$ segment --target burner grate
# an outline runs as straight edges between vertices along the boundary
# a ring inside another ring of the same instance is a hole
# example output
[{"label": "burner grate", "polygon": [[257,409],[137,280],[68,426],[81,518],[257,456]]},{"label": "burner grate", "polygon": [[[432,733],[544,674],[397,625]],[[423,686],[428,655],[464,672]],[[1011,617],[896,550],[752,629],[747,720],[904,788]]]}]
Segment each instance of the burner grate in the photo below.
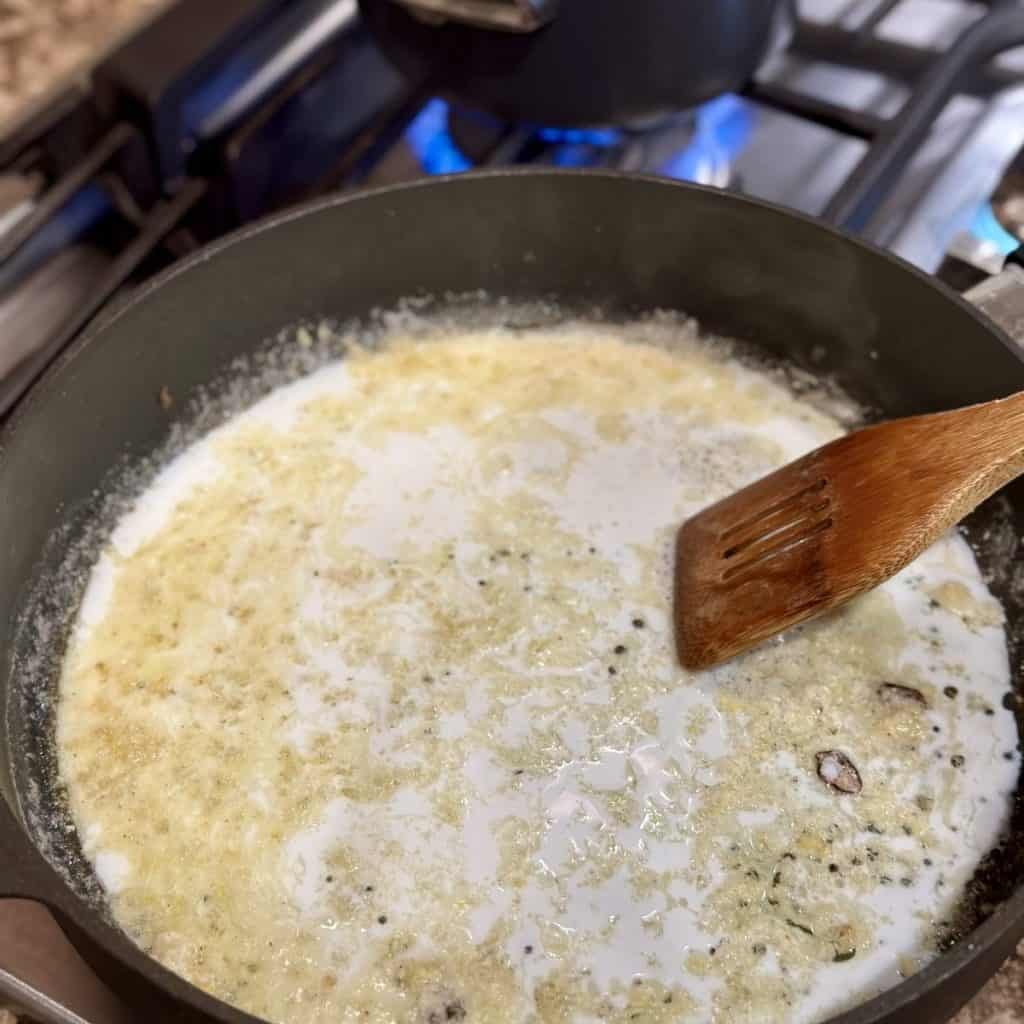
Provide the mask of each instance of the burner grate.
[{"label": "burner grate", "polygon": [[[67,312],[59,329],[39,339],[30,358],[0,381],[0,415],[105,301],[197,244],[287,204],[336,188],[513,163],[640,169],[726,187],[743,187],[742,157],[752,144],[754,130],[773,117],[813,125],[851,147],[837,190],[833,183],[823,215],[857,231],[873,220],[937,115],[955,93],[984,98],[1024,81],[1024,75],[994,55],[1024,41],[1024,7],[1015,3],[970,4],[955,0],[807,0],[798,7],[783,59],[790,62],[826,61],[829,66],[884,76],[910,89],[908,98],[893,116],[795,86],[792,77],[764,74],[742,91],[656,124],[595,130],[506,125],[452,111],[426,82],[405,82],[381,56],[358,19],[355,0],[181,0],[97,67],[91,88],[73,87],[0,145],[0,194],[17,197],[0,217],[0,315],[9,292],[63,246],[89,242],[107,263],[90,293],[96,299]],[[956,28],[945,50],[896,38],[891,28],[910,2],[941,4]]]}]

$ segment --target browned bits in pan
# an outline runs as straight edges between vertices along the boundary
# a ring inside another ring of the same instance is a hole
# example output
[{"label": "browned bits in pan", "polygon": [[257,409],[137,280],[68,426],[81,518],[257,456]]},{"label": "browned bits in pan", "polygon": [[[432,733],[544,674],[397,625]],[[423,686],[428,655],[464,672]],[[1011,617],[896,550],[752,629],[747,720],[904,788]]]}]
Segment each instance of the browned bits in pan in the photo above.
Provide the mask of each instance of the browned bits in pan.
[{"label": "browned bits in pan", "polygon": [[815,756],[818,775],[829,787],[841,793],[854,795],[860,793],[862,789],[862,782],[859,772],[854,764],[846,754],[838,750],[819,751]]},{"label": "browned bits in pan", "polygon": [[925,708],[929,706],[927,700],[921,692],[914,688],[896,683],[886,682],[879,685],[877,693],[885,704],[896,707],[917,705]]},{"label": "browned bits in pan", "polygon": [[449,997],[444,997],[439,1004],[429,1006],[422,1017],[424,1024],[448,1024],[448,1022],[458,1022],[466,1020],[467,1012],[463,1003],[460,999]]}]

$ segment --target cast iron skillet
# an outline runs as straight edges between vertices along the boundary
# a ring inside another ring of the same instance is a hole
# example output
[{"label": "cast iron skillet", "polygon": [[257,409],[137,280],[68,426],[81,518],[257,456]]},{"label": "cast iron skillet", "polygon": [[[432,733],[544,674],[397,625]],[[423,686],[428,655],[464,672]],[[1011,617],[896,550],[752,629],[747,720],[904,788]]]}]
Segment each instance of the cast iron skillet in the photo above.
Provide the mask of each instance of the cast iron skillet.
[{"label": "cast iron skillet", "polygon": [[[604,173],[502,171],[348,195],[286,214],[224,240],[174,267],[71,349],[21,404],[0,437],[0,845],[0,895],[36,898],[50,907],[75,944],[115,989],[138,1001],[145,1020],[256,1020],[202,993],[159,966],[108,923],[94,898],[99,888],[72,831],[64,831],[51,759],[53,682],[73,604],[57,581],[101,494],[124,463],[138,461],[166,442],[175,416],[199,390],[288,324],[328,314],[346,321],[413,295],[480,289],[515,300],[556,299],[565,309],[624,317],[659,308],[684,309],[713,330],[747,340],[770,355],[834,377],[851,395],[887,416],[919,413],[998,397],[1024,386],[1023,358],[996,328],[944,287],[900,261],[809,219],[758,202],[682,184]],[[1014,848],[987,872],[984,898],[999,904],[985,922],[920,974],[836,1020],[846,1024],[919,1024],[947,1019],[982,985],[1024,934],[1024,814],[1018,798]],[[977,517],[972,532],[989,567],[1011,566],[1024,528],[1024,482],[1019,481]],[[1001,589],[1014,633],[1024,622],[1023,590]],[[177,399],[169,413],[156,398],[164,387]],[[1020,679],[1020,648],[1013,649],[1015,679]]]}]

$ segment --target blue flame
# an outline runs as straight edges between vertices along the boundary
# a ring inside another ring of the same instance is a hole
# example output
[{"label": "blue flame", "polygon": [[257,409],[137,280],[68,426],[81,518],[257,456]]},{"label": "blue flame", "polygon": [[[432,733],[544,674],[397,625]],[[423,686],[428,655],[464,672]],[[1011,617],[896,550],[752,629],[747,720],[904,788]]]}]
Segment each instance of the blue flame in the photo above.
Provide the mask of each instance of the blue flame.
[{"label": "blue flame", "polygon": [[709,162],[716,164],[728,164],[745,146],[753,130],[755,115],[753,109],[738,96],[725,94],[699,107],[697,114],[697,124],[695,136],[688,147],[671,158],[660,170],[666,176],[689,181],[700,179],[702,166]]},{"label": "blue flame", "polygon": [[594,147],[590,145],[574,144],[576,145],[559,145],[551,155],[551,163],[556,166],[567,167],[589,167],[594,165],[595,161]]},{"label": "blue flame", "polygon": [[606,148],[618,144],[622,139],[622,133],[615,129],[579,129],[539,128],[536,134],[538,138],[547,143],[555,145],[602,147]]},{"label": "blue flame", "polygon": [[471,162],[457,147],[448,130],[448,103],[436,98],[429,101],[406,129],[406,140],[419,160],[425,172],[431,175],[462,172],[471,168]]},{"label": "blue flame", "polygon": [[996,218],[990,203],[985,203],[980,205],[976,211],[969,230],[976,237],[991,244],[997,252],[1003,255],[1007,255],[1017,249],[1020,244],[1017,238],[1008,232]]},{"label": "blue flame", "polygon": [[[712,165],[727,164],[745,146],[753,130],[755,111],[737,96],[726,94],[703,105],[697,112],[696,131],[691,144],[669,160],[659,171],[668,176],[685,180],[701,179],[709,161]],[[449,104],[436,97],[427,103],[406,130],[406,140],[426,173],[431,175],[461,172],[471,168],[472,162],[459,150],[448,129]],[[616,129],[569,129],[539,127],[532,137],[550,148],[546,158],[556,166],[575,167],[593,166],[601,159],[595,150],[612,148],[626,141],[625,133]]]}]

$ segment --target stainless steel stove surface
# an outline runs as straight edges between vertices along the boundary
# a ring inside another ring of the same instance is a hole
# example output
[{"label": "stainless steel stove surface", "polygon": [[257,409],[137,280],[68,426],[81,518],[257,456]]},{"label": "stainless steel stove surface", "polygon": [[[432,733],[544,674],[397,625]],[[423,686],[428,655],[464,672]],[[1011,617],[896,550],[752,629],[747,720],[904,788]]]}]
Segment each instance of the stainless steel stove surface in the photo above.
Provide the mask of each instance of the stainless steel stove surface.
[{"label": "stainless steel stove surface", "polygon": [[[1024,222],[1024,101],[1024,47],[1024,5],[960,0],[799,0],[788,34],[747,89],[655,123],[573,130],[502,123],[482,113],[454,108],[421,84],[404,81],[377,50],[352,0],[180,0],[95,67],[91,75],[68,83],[0,142],[0,417],[63,346],[103,307],[197,245],[277,208],[334,189],[514,164],[623,168],[729,188],[834,220],[962,287],[1000,268]],[[33,1019],[63,1024],[84,1018],[96,1024],[131,1021],[133,1013],[89,974],[41,908],[11,901],[0,905],[0,999],[32,1008]],[[958,1019],[959,1024],[1024,1024],[1024,954],[1024,950]]]},{"label": "stainless steel stove surface", "polygon": [[[884,50],[869,60],[867,50],[858,56],[867,67],[846,67],[803,55],[802,47],[779,51],[764,67],[748,95],[719,97],[694,112],[638,130],[609,129],[590,132],[518,131],[482,159],[474,161],[472,147],[460,146],[459,131],[445,125],[454,114],[442,100],[433,99],[414,122],[405,141],[427,173],[458,171],[475,165],[527,162],[567,166],[620,167],[730,188],[811,214],[820,214],[869,149],[871,139],[900,108],[910,92],[906,71],[887,75],[872,68],[888,66],[889,58]],[[1024,51],[1001,54],[994,65],[1004,74],[990,85],[996,92],[979,96],[957,95],[947,104],[862,234],[932,273],[938,269],[954,238],[977,227],[1005,167],[1024,144]],[[986,7],[949,0],[844,0],[803,0],[800,7],[815,54],[829,43],[814,34],[818,28],[863,40],[872,28],[878,40],[914,53],[942,50],[985,13]],[[409,176],[410,161],[384,157],[368,180],[382,182]]]},{"label": "stainless steel stove surface", "polygon": [[[768,61],[746,96],[723,95],[698,109],[649,126],[582,131],[504,127],[482,115],[451,110],[442,100],[432,99],[413,122],[402,144],[415,155],[387,153],[367,176],[370,182],[398,181],[415,173],[448,173],[483,164],[490,166],[525,162],[567,166],[616,167],[727,187],[815,215],[822,213],[891,117],[898,113],[923,62],[919,55],[943,52],[987,11],[984,5],[941,0],[804,0],[799,5],[803,27],[794,32],[793,47],[781,49]],[[1024,143],[1024,48],[998,55],[991,80],[981,84],[980,95],[956,94],[945,107],[861,234],[934,273],[958,235],[984,229],[983,214],[1006,166]],[[475,140],[464,146],[459,121],[476,122]],[[830,52],[848,53],[852,67],[824,59]],[[486,137],[493,137],[491,148],[479,153]],[[842,39],[842,49],[830,51],[830,44]]]}]

